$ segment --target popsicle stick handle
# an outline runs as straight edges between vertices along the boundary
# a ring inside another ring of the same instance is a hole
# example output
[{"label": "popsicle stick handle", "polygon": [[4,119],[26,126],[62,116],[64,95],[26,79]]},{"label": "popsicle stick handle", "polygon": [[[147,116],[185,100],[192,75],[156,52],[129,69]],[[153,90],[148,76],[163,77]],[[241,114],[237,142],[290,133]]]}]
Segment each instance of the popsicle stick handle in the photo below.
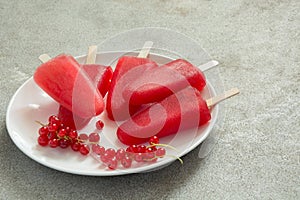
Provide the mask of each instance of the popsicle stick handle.
[{"label": "popsicle stick handle", "polygon": [[218,65],[219,63],[219,62],[215,60],[212,60],[208,62],[197,67],[202,71],[205,71],[210,69]]},{"label": "popsicle stick handle", "polygon": [[207,106],[210,107],[211,107],[226,99],[238,94],[239,92],[238,88],[233,88],[230,90],[226,91],[222,94],[216,96],[206,100]]},{"label": "popsicle stick handle", "polygon": [[146,58],[148,55],[152,46],[153,46],[153,42],[151,41],[146,41],[144,44],[143,48],[142,49],[139,53],[137,57],[140,58]]},{"label": "popsicle stick handle", "polygon": [[89,46],[88,51],[87,59],[86,60],[86,64],[95,64],[97,52],[97,46],[93,45],[94,46]]},{"label": "popsicle stick handle", "polygon": [[43,63],[45,63],[51,59],[51,57],[47,54],[43,54],[39,56],[39,60]]}]

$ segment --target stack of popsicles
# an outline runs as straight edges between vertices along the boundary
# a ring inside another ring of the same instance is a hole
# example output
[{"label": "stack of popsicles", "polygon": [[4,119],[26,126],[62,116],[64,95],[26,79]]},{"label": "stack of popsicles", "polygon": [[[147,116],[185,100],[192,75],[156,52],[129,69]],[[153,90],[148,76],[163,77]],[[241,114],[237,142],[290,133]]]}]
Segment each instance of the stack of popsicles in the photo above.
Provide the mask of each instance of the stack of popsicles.
[{"label": "stack of popsicles", "polygon": [[[129,145],[147,142],[152,135],[162,137],[177,133],[178,130],[187,129],[200,126],[208,122],[211,118],[210,111],[206,101],[201,96],[200,92],[206,85],[205,77],[199,69],[187,61],[182,59],[172,61],[164,65],[160,66],[152,60],[147,57],[145,52],[137,57],[127,56],[123,56],[119,60],[113,73],[110,67],[93,64],[80,66],[72,56],[66,55],[60,55],[52,59],[38,67],[34,75],[34,79],[39,86],[61,105],[60,111],[60,115],[75,126],[74,121],[74,116],[82,122],[83,127],[91,117],[101,114],[105,110],[105,106],[103,98],[108,90],[106,105],[106,111],[108,116],[111,120],[124,121],[118,128],[116,133],[119,140],[123,143]],[[193,119],[197,119],[196,123]]]},{"label": "stack of popsicles", "polygon": [[[110,82],[113,72],[111,67],[91,63],[82,65],[81,65],[70,55],[62,54],[52,59],[41,56],[39,57],[44,63],[38,67],[34,74],[34,79],[37,84],[50,96],[60,104],[58,115],[64,123],[72,128],[80,129],[88,123],[92,117],[100,114],[104,111],[105,107],[103,98],[107,92],[110,86]],[[88,54],[92,56],[92,53]]]}]

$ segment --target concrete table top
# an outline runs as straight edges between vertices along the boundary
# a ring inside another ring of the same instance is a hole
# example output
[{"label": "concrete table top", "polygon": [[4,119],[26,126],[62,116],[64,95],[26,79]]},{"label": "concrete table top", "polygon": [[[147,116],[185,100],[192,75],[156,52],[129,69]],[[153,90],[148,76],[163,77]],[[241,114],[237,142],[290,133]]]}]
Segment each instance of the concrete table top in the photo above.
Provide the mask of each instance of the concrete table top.
[{"label": "concrete table top", "polygon": [[[193,0],[185,1],[176,0],[152,1],[109,0],[93,1],[8,1],[0,0],[1,27],[0,32],[0,67],[1,71],[0,88],[0,126],[1,130],[0,151],[0,199],[300,199],[300,193],[300,86],[300,41],[299,37],[300,23],[300,4],[299,0],[250,1],[244,0],[228,1]],[[226,115],[223,127],[217,132],[217,142],[211,153],[204,159],[198,159],[199,147],[183,157],[184,165],[175,162],[163,169],[149,173],[137,174],[114,177],[96,177],[80,176],[61,172],[42,166],[25,155],[14,145],[7,132],[5,119],[8,103],[15,92],[25,81],[33,75],[35,69],[39,64],[37,57],[42,53],[47,52],[51,55],[56,55],[62,52],[68,52],[73,55],[83,55],[87,46],[99,43],[109,37],[123,31],[139,27],[165,27],[185,34],[200,43],[212,57],[220,62],[219,69],[225,88],[239,87],[241,94],[225,103]]]}]

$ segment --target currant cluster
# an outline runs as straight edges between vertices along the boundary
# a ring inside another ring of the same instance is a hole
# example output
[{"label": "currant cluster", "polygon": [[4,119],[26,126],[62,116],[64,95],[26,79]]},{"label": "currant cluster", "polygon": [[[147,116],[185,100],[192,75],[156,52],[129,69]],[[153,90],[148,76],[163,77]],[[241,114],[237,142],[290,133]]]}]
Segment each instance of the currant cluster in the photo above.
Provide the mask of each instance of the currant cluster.
[{"label": "currant cluster", "polygon": [[121,148],[116,151],[115,149],[110,148],[106,149],[98,144],[96,144],[92,145],[92,151],[96,154],[98,159],[110,169],[113,170],[117,169],[119,164],[125,168],[127,168],[131,167],[133,161],[138,162],[156,162],[158,158],[161,158],[165,156],[166,152],[167,151],[163,148],[157,148],[156,146],[158,145],[159,141],[157,137],[153,136],[149,141],[150,146],[140,145],[131,145],[125,149]]},{"label": "currant cluster", "polygon": [[[90,150],[90,144],[94,144],[99,143],[100,137],[98,133],[92,133],[88,135],[86,134],[82,134],[78,135],[77,131],[72,129],[69,127],[64,125],[58,117],[53,115],[48,118],[48,124],[45,125],[39,122],[38,122],[41,126],[38,131],[39,135],[37,140],[39,145],[44,146],[48,146],[48,145],[52,148],[60,147],[64,149],[70,146],[72,150],[80,152],[83,156],[89,154]],[[104,125],[102,121],[98,121],[95,126],[102,129]]]},{"label": "currant cluster", "polygon": [[[57,116],[53,115],[48,118],[48,124],[45,125],[37,121],[41,126],[38,131],[39,135],[37,140],[39,145],[44,146],[49,146],[53,148],[59,147],[64,149],[70,147],[74,151],[79,152],[83,155],[88,155],[91,151],[95,155],[98,160],[112,170],[117,169],[119,164],[125,168],[130,168],[133,161],[140,163],[141,162],[156,162],[158,158],[163,158],[166,154],[166,150],[160,146],[158,137],[154,136],[149,139],[149,145],[130,145],[125,149],[121,148],[116,150],[112,148],[106,148],[100,145],[100,135],[97,133],[91,133],[88,135],[84,133],[78,134],[76,130],[64,125],[64,124]],[[96,122],[96,127],[98,130],[102,130],[105,124],[100,120]]]}]

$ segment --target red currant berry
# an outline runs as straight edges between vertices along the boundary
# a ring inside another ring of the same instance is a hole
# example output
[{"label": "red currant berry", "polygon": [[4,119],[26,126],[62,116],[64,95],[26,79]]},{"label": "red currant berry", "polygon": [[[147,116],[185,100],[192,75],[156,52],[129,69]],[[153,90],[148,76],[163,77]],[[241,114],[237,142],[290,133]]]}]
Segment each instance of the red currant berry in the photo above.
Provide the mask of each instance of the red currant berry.
[{"label": "red currant berry", "polygon": [[143,155],[143,159],[146,161],[152,161],[154,159],[155,155],[155,153],[153,152],[148,152]]},{"label": "red currant berry", "polygon": [[68,126],[66,126],[65,129],[68,134],[71,130],[72,132],[72,129]]},{"label": "red currant berry", "polygon": [[149,140],[149,144],[151,145],[155,144],[159,144],[159,138],[156,136],[152,136]]},{"label": "red currant berry", "polygon": [[137,162],[142,162],[143,161],[143,157],[142,153],[138,153],[134,154],[134,160]]},{"label": "red currant berry", "polygon": [[78,139],[82,142],[86,142],[88,139],[88,135],[84,133],[82,135],[81,133],[78,137]]},{"label": "red currant berry", "polygon": [[137,148],[137,152],[140,153],[145,153],[146,151],[146,146],[144,145],[138,145]]},{"label": "red currant berry", "polygon": [[100,135],[97,133],[91,133],[89,136],[89,142],[94,143],[98,143],[100,140]]},{"label": "red currant berry", "polygon": [[104,152],[111,158],[115,157],[116,153],[114,149],[110,148],[109,148]]},{"label": "red currant berry", "polygon": [[58,130],[59,126],[55,123],[51,123],[48,125],[48,129],[50,132],[54,132]]},{"label": "red currant berry", "polygon": [[64,124],[62,123],[60,123],[59,128],[61,129],[62,128],[66,128]]},{"label": "red currant berry", "polygon": [[70,141],[66,139],[60,139],[59,142],[59,146],[62,148],[66,148],[70,145]]},{"label": "red currant berry", "polygon": [[152,147],[148,147],[146,150],[146,152],[154,152],[158,149],[154,146]]},{"label": "red currant berry", "polygon": [[165,156],[166,152],[167,151],[163,148],[158,148],[155,154],[156,154],[157,157],[161,157]]},{"label": "red currant berry", "polygon": [[51,124],[55,124],[54,123],[58,125],[60,125],[61,121],[60,120],[57,116],[53,115],[48,118],[48,122]]},{"label": "red currant berry", "polygon": [[59,140],[55,138],[54,139],[50,139],[49,142],[49,146],[53,148],[55,148],[59,146]]},{"label": "red currant berry", "polygon": [[79,151],[81,147],[81,144],[77,142],[75,142],[71,144],[71,147],[73,151]]},{"label": "red currant berry", "polygon": [[105,152],[105,148],[104,147],[97,144],[93,144],[92,147],[92,151],[98,155],[103,155]]},{"label": "red currant berry", "polygon": [[89,154],[90,150],[89,146],[87,145],[81,145],[80,150],[79,148],[79,152],[83,155],[85,155]]},{"label": "red currant berry", "polygon": [[58,137],[62,138],[66,136],[67,132],[66,129],[63,128],[59,130],[57,136],[58,134]]},{"label": "red currant berry", "polygon": [[100,120],[99,119],[96,123],[96,127],[98,130],[102,130],[104,127],[104,123]]},{"label": "red currant berry", "polygon": [[109,154],[105,153],[100,156],[101,161],[105,164],[106,164],[112,159],[107,155]]},{"label": "red currant berry", "polygon": [[71,130],[68,134],[68,136],[72,139],[76,139],[78,136],[78,134],[76,130]]},{"label": "red currant berry", "polygon": [[117,150],[116,155],[116,159],[120,161],[121,160],[126,156],[126,151],[123,149],[121,148]]},{"label": "red currant berry", "polygon": [[49,132],[48,134],[48,138],[49,140],[53,139],[57,139],[58,138],[56,132]]},{"label": "red currant berry", "polygon": [[48,137],[46,136],[39,136],[38,139],[38,144],[42,146],[47,146],[49,141]]},{"label": "red currant berry", "polygon": [[137,145],[130,145],[126,150],[127,152],[134,153],[138,153],[138,150]]},{"label": "red currant berry", "polygon": [[39,130],[39,135],[47,135],[49,132],[48,127],[46,126],[42,126]]},{"label": "red currant berry", "polygon": [[131,167],[132,162],[131,158],[130,158],[126,156],[126,157],[121,160],[121,163],[124,168],[128,168]]},{"label": "red currant berry", "polygon": [[116,159],[117,158],[113,158],[109,161],[108,162],[108,168],[112,170],[115,170],[117,167],[118,163]]}]

